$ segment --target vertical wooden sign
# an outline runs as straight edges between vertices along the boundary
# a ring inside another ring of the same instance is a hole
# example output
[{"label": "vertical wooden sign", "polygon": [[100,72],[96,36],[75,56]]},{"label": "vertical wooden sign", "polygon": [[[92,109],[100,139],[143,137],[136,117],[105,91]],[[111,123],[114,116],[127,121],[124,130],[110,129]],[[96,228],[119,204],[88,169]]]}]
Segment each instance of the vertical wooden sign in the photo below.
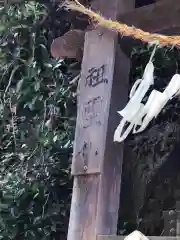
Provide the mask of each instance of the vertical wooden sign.
[{"label": "vertical wooden sign", "polygon": [[87,63],[82,65],[81,80],[80,88],[79,105],[76,129],[76,134],[74,150],[74,157],[72,165],[72,175],[99,173],[102,171],[102,165],[104,157],[104,153],[106,137],[107,126],[109,115],[109,110],[113,77],[114,59],[113,54],[116,50],[114,40],[114,34],[104,30],[103,32],[96,30],[97,31],[88,32],[85,38],[84,61]]},{"label": "vertical wooden sign", "polygon": [[[120,120],[117,111],[124,106],[127,99],[127,94],[129,74],[129,60],[120,49],[118,42],[118,38],[116,33],[103,29],[96,29],[86,34],[80,86],[80,95],[78,101],[78,111],[72,168],[72,173],[74,176],[74,183],[70,218],[68,236],[68,240],[95,240],[98,234],[104,235],[116,233],[118,215],[120,191],[122,160],[123,158],[123,144],[114,144],[113,139],[114,130]],[[93,7],[107,17],[112,19],[116,19],[118,14],[133,9],[133,0],[96,0]]]}]

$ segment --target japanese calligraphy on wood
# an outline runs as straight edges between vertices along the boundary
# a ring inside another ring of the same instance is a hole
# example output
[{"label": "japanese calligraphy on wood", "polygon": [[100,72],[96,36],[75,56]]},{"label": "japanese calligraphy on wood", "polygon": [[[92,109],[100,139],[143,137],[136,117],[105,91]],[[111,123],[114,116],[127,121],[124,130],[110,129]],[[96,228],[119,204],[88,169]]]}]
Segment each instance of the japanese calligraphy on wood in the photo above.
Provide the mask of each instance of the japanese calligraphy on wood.
[{"label": "japanese calligraphy on wood", "polygon": [[82,105],[82,111],[81,109],[82,117],[82,126],[85,128],[96,124],[101,125],[100,116],[100,114],[103,109],[103,101],[102,97],[98,96],[89,100],[83,104]]},{"label": "japanese calligraphy on wood", "polygon": [[[116,231],[120,184],[121,175],[122,153],[122,145],[115,145],[113,142],[113,135],[115,128],[119,121],[119,117],[116,112],[119,107],[124,107],[127,99],[128,76],[127,73],[129,70],[129,61],[120,50],[117,46],[115,39],[114,33],[104,30],[103,35],[99,37],[98,30],[86,33],[84,56],[82,67],[80,87],[80,92],[78,100],[78,113],[76,125],[76,130],[72,166],[72,173],[75,177],[73,195],[70,223],[70,228],[68,236],[68,240],[73,239],[84,239],[88,240],[92,239],[96,239],[95,235],[104,232],[113,233]],[[86,186],[93,191],[88,192],[84,191],[80,181],[82,177]],[[94,189],[96,179],[98,183],[98,191],[99,197],[95,196]],[[95,209],[97,215],[92,217],[90,213]],[[94,57],[98,48],[98,57]],[[115,58],[118,64],[114,66]],[[88,181],[92,178],[92,182]],[[93,232],[95,228],[97,232]],[[107,50],[105,53],[104,48]]]},{"label": "japanese calligraphy on wood", "polygon": [[[90,61],[88,65],[82,66],[81,79],[80,91],[78,113],[76,129],[76,135],[74,149],[74,157],[72,167],[72,174],[83,174],[85,173],[84,169],[86,169],[86,173],[96,173],[101,172],[101,165],[103,157],[104,125],[107,121],[108,101],[108,94],[110,94],[111,85],[109,85],[110,78],[112,82],[112,77],[108,75],[109,69],[112,59],[107,59],[99,57],[94,60],[95,61]],[[89,44],[85,48],[84,55],[88,54],[89,55],[93,53],[92,49],[94,44],[98,44],[102,41],[107,41],[107,39],[102,37],[98,35],[98,32],[94,30],[92,34],[87,32],[88,38],[96,34],[96,39],[92,39],[93,45]],[[88,145],[91,145],[88,155],[86,157],[79,153],[82,151],[84,142],[88,142]],[[104,34],[110,35],[108,32]],[[93,56],[89,56],[89,60],[91,57]]]},{"label": "japanese calligraphy on wood", "polygon": [[[68,235],[67,240],[97,240],[97,235],[108,235],[115,234],[117,230],[117,222],[118,216],[122,161],[123,155],[122,148],[122,144],[117,145],[112,142],[115,128],[120,120],[116,112],[119,107],[124,107],[127,99],[127,94],[129,66],[129,61],[120,49],[117,43],[118,41],[116,33],[96,28],[96,29],[90,32],[86,33],[80,85],[80,93],[78,99],[78,111],[72,168],[72,173],[74,176],[74,184],[71,209]],[[133,5],[133,0],[94,0],[93,6],[107,18],[116,19],[118,14],[131,9]],[[95,72],[88,82],[88,77],[92,72],[92,68],[97,73],[94,79]],[[88,127],[84,127],[84,119]],[[97,119],[101,123],[97,125]]]},{"label": "japanese calligraphy on wood", "polygon": [[108,79],[104,78],[105,69],[105,65],[102,65],[102,66],[98,68],[92,67],[92,68],[88,70],[88,76],[86,78],[85,86],[94,87],[95,87],[100,84],[105,83],[107,84],[108,83]]},{"label": "japanese calligraphy on wood", "polygon": [[[106,132],[109,115],[108,113],[110,104],[111,90],[112,86],[113,74],[114,74],[112,70],[114,63],[114,58],[111,58],[111,54],[104,51],[104,46],[108,46],[111,51],[115,51],[115,45],[112,43],[115,33],[110,32],[107,30],[103,30],[104,32],[101,36],[97,30],[93,30],[92,32],[88,32],[85,38],[88,38],[88,42],[89,43],[85,42],[84,56],[88,56],[88,64],[83,64],[82,67],[80,89],[80,93],[78,101],[79,105],[78,108],[78,112],[76,128],[76,132],[73,157],[72,170],[72,175],[80,175],[94,173],[100,173],[102,169],[103,158],[106,139]],[[81,153],[85,142],[90,146],[88,154],[84,155]],[[98,48],[98,51],[102,53],[97,57],[94,56],[95,53],[93,49],[97,44]],[[123,91],[122,89],[118,89],[118,91]],[[115,110],[113,114],[116,114]],[[122,95],[126,93],[122,93]]]}]

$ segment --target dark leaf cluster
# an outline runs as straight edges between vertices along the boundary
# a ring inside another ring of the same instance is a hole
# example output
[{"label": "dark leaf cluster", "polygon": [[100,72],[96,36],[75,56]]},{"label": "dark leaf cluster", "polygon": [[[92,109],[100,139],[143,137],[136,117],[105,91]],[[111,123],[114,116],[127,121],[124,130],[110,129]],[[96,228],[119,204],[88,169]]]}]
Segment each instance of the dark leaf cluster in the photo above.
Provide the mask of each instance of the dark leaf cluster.
[{"label": "dark leaf cluster", "polygon": [[71,20],[65,17],[65,13],[60,16],[61,9],[57,9],[57,5],[49,1],[44,3],[35,1],[24,2],[4,6],[0,8],[0,88],[0,239],[8,240],[11,239],[65,239],[68,223],[68,216],[71,194],[72,182],[70,176],[70,169],[76,114],[76,84],[71,84],[71,80],[78,73],[79,69],[71,67],[71,63],[67,63],[67,61],[53,59],[50,54],[50,45],[54,37],[61,35],[68,30]]}]

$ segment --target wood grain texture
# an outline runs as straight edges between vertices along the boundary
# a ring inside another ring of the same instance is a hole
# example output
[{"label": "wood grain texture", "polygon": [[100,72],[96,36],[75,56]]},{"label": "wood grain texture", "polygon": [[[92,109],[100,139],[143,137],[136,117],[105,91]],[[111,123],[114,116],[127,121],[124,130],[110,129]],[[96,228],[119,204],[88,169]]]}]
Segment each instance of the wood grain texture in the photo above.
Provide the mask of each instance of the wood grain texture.
[{"label": "wood grain texture", "polygon": [[[180,1],[178,0],[173,0],[173,4],[172,5],[172,0],[161,0],[156,3],[148,5],[143,7],[137,8],[124,14],[120,14],[118,17],[118,20],[129,25],[130,26],[134,26],[141,29],[145,31],[148,31],[154,33],[158,33],[168,35],[179,35],[180,33]],[[123,37],[119,36],[119,40],[118,40],[124,53],[129,57],[131,56],[132,48],[135,47],[142,45],[142,42],[129,37]]]},{"label": "wood grain texture", "polygon": [[180,201],[177,201],[176,204],[176,236],[180,236]]},{"label": "wood grain texture", "polygon": [[118,20],[129,25],[130,26],[134,26],[138,28],[140,28],[146,31],[155,32],[163,32],[166,30],[174,28],[180,27],[180,1],[178,0],[162,0],[164,1],[159,1],[156,3],[152,4],[139,8],[133,10],[125,14],[119,15]]},{"label": "wood grain texture", "polygon": [[[74,158],[72,166],[72,171],[73,175],[84,174],[84,166],[88,166],[87,167],[86,173],[100,173],[104,156],[104,150],[109,112],[109,105],[111,94],[110,95],[113,76],[113,72],[110,70],[113,69],[114,63],[113,53],[115,52],[114,37],[110,32],[104,32],[102,36],[98,36],[98,31],[94,31],[86,33],[86,38],[84,52],[84,62],[86,58],[86,64],[82,64],[81,79],[80,89],[79,104],[79,108],[76,127],[76,133],[74,153]],[[95,87],[86,86],[86,78],[88,74],[89,69],[94,68],[100,68],[104,63],[104,77],[109,82],[99,84]],[[83,144],[88,143],[89,149],[87,155],[82,154]],[[95,106],[93,102],[98,96],[99,100],[99,108]],[[90,102],[90,106],[88,106],[88,102]],[[85,111],[89,111],[86,115]],[[96,55],[99,51],[99,56]],[[93,114],[98,116],[93,117]],[[106,48],[106,51],[103,50]]]},{"label": "wood grain texture", "polygon": [[75,177],[74,181],[73,194],[71,206],[71,215],[69,225],[68,240],[90,240],[94,238],[90,238],[95,235],[96,213],[96,209],[97,203],[97,199],[99,187],[99,180],[100,176],[98,175],[90,175],[86,176],[79,176]]},{"label": "wood grain texture", "polygon": [[166,236],[176,236],[176,221],[177,215],[176,211],[172,210],[170,211],[163,211],[164,225],[164,230],[163,235]]},{"label": "wood grain texture", "polygon": [[106,140],[105,146],[104,159],[102,165],[102,172],[99,193],[97,212],[97,234],[103,234],[101,233],[111,234],[116,233],[119,205],[120,194],[121,176],[123,157],[123,144],[113,143],[113,136],[115,129],[119,122],[120,118],[117,114],[118,109],[122,109],[124,107],[127,100],[128,87],[129,77],[130,62],[128,58],[123,54],[118,45],[117,46],[116,53],[115,57],[114,76],[111,92],[111,101],[110,105],[108,122]]},{"label": "wood grain texture", "polygon": [[[180,237],[176,237],[162,236],[158,236],[160,237],[156,236],[146,236],[150,239],[148,240],[180,240]],[[98,236],[97,240],[124,240],[125,236]]]},{"label": "wood grain texture", "polygon": [[[103,29],[97,29],[86,33],[81,75],[80,90],[80,94],[78,98],[78,111],[72,168],[72,173],[74,176],[74,183],[68,236],[68,240],[97,240],[97,235],[102,234],[115,234],[116,232],[118,215],[120,192],[122,161],[123,159],[123,144],[114,144],[113,139],[114,131],[120,119],[116,111],[123,107],[127,100],[130,61],[122,52],[118,43],[117,34],[113,32]],[[118,13],[129,9],[133,7],[133,0],[97,0],[94,9],[99,10],[104,16],[116,19]],[[89,75],[89,70],[95,72],[92,78]]]},{"label": "wood grain texture", "polygon": [[76,29],[72,29],[74,30],[70,30],[62,36],[55,39],[53,41],[51,45],[51,55],[55,58],[62,58],[62,59],[66,57],[69,58],[75,58],[80,61],[81,59],[82,61],[82,55],[84,44],[84,35],[85,35],[84,31]]}]

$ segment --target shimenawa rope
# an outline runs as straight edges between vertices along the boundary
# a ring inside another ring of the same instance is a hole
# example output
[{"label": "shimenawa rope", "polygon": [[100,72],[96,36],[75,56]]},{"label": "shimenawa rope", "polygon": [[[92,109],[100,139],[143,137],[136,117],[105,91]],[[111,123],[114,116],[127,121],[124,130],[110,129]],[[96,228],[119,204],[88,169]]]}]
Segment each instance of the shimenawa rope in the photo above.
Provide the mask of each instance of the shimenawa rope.
[{"label": "shimenawa rope", "polygon": [[99,26],[107,28],[121,34],[123,36],[132,37],[143,42],[150,44],[154,44],[162,46],[170,46],[174,47],[175,46],[179,48],[180,48],[180,36],[167,36],[160,34],[153,34],[134,27],[131,27],[125,24],[115,21],[110,20],[112,19],[107,19],[100,14],[91,10],[90,8],[87,8],[76,0],[72,1],[67,0],[63,5],[65,8],[71,10],[79,12],[84,14],[88,16],[92,21],[93,22],[95,22],[97,26]]}]

